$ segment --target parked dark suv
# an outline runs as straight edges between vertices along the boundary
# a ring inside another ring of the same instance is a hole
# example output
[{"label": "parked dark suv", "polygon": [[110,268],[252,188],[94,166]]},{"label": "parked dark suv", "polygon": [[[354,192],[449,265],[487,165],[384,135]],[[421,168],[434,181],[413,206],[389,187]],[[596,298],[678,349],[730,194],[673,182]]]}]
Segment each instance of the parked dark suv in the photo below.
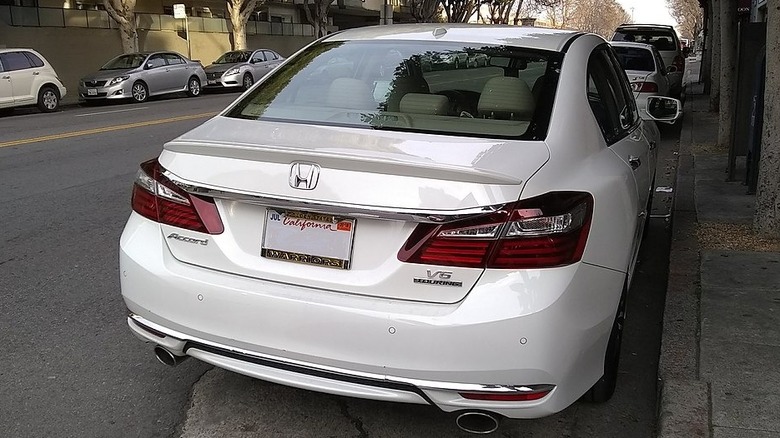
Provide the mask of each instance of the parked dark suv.
[{"label": "parked dark suv", "polygon": [[685,59],[683,55],[679,38],[673,27],[668,25],[646,24],[624,24],[617,27],[611,41],[620,41],[644,43],[654,45],[659,52],[667,68],[671,96],[679,98],[682,92],[682,82],[685,64]]}]

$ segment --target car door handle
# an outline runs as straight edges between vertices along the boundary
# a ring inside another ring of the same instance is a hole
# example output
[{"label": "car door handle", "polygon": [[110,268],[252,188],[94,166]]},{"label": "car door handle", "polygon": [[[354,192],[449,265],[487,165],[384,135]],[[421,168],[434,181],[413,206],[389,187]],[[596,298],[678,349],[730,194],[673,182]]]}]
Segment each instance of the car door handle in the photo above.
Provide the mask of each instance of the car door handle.
[{"label": "car door handle", "polygon": [[629,163],[632,169],[634,170],[638,169],[641,165],[641,161],[639,157],[631,156],[629,156]]},{"label": "car door handle", "polygon": [[31,73],[36,76],[40,74],[40,73],[36,71],[36,72]]},{"label": "car door handle", "polygon": [[649,144],[649,148],[650,150],[654,150],[655,149],[657,145],[656,141],[650,141]]},{"label": "car door handle", "polygon": [[9,76],[3,76],[2,79],[6,79],[10,80],[12,78]]}]

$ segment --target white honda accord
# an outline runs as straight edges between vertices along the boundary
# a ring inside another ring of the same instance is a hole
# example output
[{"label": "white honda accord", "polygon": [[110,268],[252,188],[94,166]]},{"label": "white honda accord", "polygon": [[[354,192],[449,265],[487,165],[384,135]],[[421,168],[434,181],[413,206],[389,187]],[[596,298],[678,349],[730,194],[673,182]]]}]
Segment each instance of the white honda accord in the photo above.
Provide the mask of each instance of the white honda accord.
[{"label": "white honda accord", "polygon": [[[132,212],[121,238],[121,285],[132,332],[154,345],[158,359],[171,366],[189,356],[248,376],[310,390],[371,399],[434,405],[457,416],[460,427],[475,432],[493,431],[501,417],[532,418],[556,413],[581,398],[607,401],[615,389],[625,302],[651,201],[659,129],[639,115],[628,80],[611,47],[598,35],[524,27],[434,24],[360,28],[332,34],[302,49],[219,115],[165,145],[159,157],[141,164],[133,189]],[[422,69],[422,60],[453,53],[484,58],[484,66]],[[653,119],[670,122],[680,115],[678,100],[652,97]]]}]

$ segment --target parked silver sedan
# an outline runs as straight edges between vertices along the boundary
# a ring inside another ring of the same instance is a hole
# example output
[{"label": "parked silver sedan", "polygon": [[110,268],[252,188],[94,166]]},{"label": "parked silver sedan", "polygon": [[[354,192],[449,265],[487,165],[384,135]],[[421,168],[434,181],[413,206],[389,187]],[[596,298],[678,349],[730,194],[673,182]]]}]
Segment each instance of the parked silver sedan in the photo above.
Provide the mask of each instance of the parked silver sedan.
[{"label": "parked silver sedan", "polygon": [[97,71],[82,78],[79,82],[79,100],[86,101],[113,99],[131,99],[136,102],[143,102],[152,96],[178,92],[185,92],[192,97],[200,95],[202,86],[206,81],[206,74],[201,64],[174,52],[155,52],[123,54],[112,59]]},{"label": "parked silver sedan", "polygon": [[284,60],[282,56],[272,50],[266,49],[259,49],[255,50],[239,50],[226,52],[213,63],[205,68],[208,80],[206,88],[239,88],[245,90],[250,88],[256,81],[264,76]]}]

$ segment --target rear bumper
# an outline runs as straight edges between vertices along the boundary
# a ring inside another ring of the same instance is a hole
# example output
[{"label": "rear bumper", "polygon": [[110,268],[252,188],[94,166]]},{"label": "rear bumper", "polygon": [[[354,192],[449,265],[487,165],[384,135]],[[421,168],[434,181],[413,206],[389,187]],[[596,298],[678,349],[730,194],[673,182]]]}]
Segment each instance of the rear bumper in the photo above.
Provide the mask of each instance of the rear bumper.
[{"label": "rear bumper", "polygon": [[[557,413],[578,399],[602,374],[605,349],[623,283],[624,274],[582,263],[562,268],[520,272],[488,272],[463,301],[453,304],[418,303],[350,295],[236,276],[180,263],[169,253],[158,224],[132,214],[121,240],[120,261],[122,295],[132,314],[128,325],[141,339],[239,373],[300,388],[369,399],[432,404],[447,412],[471,409],[490,411],[512,418],[534,418]],[[531,387],[550,384],[555,388],[543,399],[523,402],[501,402],[464,399],[459,391],[506,391],[508,387]]]}]

